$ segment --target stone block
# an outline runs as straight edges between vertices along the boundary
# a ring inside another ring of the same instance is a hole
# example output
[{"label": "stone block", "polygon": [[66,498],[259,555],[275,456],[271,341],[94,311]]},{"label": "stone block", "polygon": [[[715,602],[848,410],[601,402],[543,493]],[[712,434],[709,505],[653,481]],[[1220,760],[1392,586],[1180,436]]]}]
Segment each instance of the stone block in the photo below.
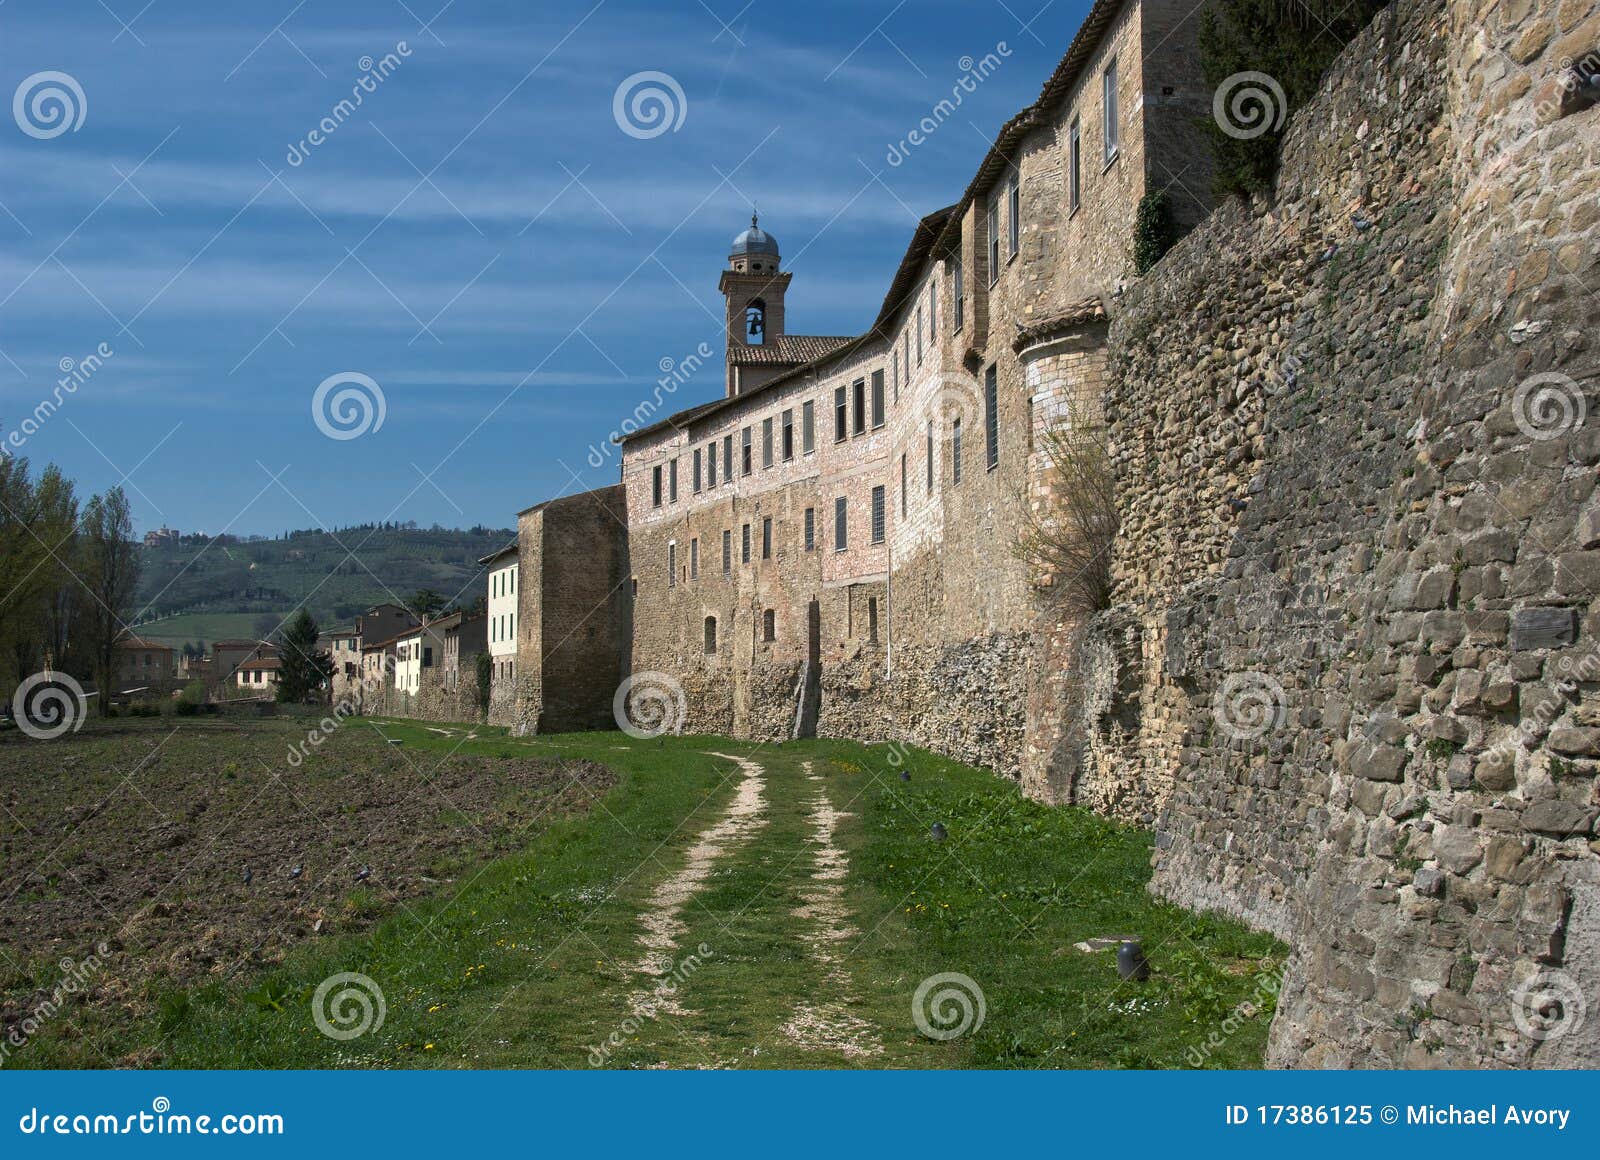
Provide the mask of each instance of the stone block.
[{"label": "stone block", "polygon": [[1511,628],[1511,646],[1513,650],[1523,651],[1564,647],[1576,641],[1577,615],[1575,609],[1535,607],[1520,609],[1513,614]]}]

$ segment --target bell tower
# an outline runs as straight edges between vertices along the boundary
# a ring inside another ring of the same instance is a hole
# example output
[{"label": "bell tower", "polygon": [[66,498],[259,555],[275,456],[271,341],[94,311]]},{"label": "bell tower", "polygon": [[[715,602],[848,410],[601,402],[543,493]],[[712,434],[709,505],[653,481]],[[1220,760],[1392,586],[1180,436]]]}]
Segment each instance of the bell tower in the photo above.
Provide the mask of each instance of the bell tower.
[{"label": "bell tower", "polygon": [[734,239],[719,285],[726,302],[727,373],[726,394],[731,397],[754,385],[754,380],[771,376],[753,372],[756,366],[787,363],[784,353],[784,298],[791,275],[780,269],[780,254],[777,240],[759,227],[757,214],[752,213],[751,226]]}]

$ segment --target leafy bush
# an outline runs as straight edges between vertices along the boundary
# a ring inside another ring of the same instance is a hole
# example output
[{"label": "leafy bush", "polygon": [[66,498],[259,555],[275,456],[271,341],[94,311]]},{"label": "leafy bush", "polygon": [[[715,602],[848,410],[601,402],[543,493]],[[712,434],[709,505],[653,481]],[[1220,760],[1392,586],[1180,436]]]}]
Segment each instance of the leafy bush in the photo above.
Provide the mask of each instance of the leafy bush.
[{"label": "leafy bush", "polygon": [[1379,0],[1232,0],[1220,0],[1203,15],[1199,33],[1201,68],[1206,85],[1216,94],[1229,81],[1245,73],[1265,74],[1283,91],[1281,104],[1274,93],[1251,111],[1250,131],[1261,125],[1252,114],[1259,113],[1271,127],[1253,136],[1229,135],[1213,116],[1202,123],[1211,143],[1215,164],[1214,187],[1219,196],[1234,194],[1245,196],[1269,191],[1277,171],[1280,140],[1289,115],[1307,103],[1317,92],[1323,73],[1342,50],[1386,4]]},{"label": "leafy bush", "polygon": [[1171,213],[1170,199],[1164,190],[1150,190],[1142,197],[1137,209],[1133,259],[1137,273],[1142,276],[1158,262],[1178,240],[1179,233]]}]

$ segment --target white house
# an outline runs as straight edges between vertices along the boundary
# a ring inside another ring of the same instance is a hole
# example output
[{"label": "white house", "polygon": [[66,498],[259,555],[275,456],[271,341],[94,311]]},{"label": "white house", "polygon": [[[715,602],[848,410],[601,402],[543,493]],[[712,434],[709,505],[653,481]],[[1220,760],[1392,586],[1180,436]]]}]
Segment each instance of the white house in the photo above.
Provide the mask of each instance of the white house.
[{"label": "white house", "polygon": [[494,677],[497,681],[514,678],[518,624],[518,545],[513,544],[479,561],[488,567],[487,633],[488,649],[494,668]]},{"label": "white house", "polygon": [[394,679],[396,691],[408,694],[416,694],[419,689],[423,671],[441,663],[443,658],[442,640],[437,632],[429,625],[422,625],[398,637],[395,643],[395,660]]}]

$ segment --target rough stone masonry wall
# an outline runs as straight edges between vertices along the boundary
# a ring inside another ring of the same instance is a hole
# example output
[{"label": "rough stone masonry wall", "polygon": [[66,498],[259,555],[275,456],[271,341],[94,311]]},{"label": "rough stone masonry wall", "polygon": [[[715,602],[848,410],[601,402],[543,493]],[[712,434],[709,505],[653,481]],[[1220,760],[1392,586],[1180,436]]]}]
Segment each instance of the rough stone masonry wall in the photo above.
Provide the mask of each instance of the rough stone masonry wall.
[{"label": "rough stone masonry wall", "polygon": [[[1094,618],[1082,647],[1091,685],[1071,733],[1082,752],[1073,798],[1122,817],[1158,816],[1154,889],[1185,905],[1223,910],[1275,931],[1294,947],[1269,1044],[1271,1063],[1304,1066],[1600,1064],[1600,881],[1594,836],[1600,751],[1600,517],[1594,492],[1600,440],[1595,348],[1600,108],[1557,118],[1534,107],[1559,67],[1600,40],[1594,1],[1399,0],[1351,45],[1289,129],[1273,203],[1222,206],[1114,310],[1106,416],[1125,523],[1116,549],[1114,607]],[[1531,987],[1579,989],[1592,1009],[1577,1033],[1544,1038],[1518,1028],[1512,1004]]]}]

